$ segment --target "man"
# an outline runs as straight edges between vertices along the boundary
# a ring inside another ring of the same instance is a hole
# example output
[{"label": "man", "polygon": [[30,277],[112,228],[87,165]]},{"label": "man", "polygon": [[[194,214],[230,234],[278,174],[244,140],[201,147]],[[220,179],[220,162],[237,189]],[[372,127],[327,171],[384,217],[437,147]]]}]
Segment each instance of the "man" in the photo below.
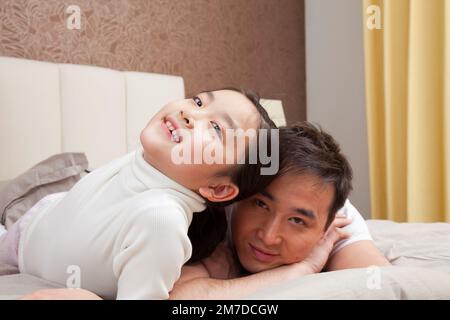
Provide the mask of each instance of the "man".
[{"label": "man", "polygon": [[351,188],[352,171],[348,162],[341,153],[338,145],[331,136],[308,123],[303,123],[295,126],[280,129],[280,144],[281,170],[278,177],[263,192],[232,206],[229,211],[229,227],[226,241],[220,244],[210,256],[202,261],[184,266],[180,277],[170,294],[170,299],[239,299],[250,295],[263,288],[285,281],[324,270],[329,271],[350,268],[367,267],[371,265],[390,265],[374,245],[364,221],[356,209],[346,200]]}]

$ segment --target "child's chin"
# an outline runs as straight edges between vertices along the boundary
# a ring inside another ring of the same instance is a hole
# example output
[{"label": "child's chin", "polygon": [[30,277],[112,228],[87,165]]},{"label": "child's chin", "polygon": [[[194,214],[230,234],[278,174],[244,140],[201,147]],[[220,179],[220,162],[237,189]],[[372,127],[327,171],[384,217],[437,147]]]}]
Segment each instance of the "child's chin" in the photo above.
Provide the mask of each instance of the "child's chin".
[{"label": "child's chin", "polygon": [[149,139],[142,141],[142,145],[145,152],[147,154],[153,159],[158,160],[158,162],[165,162],[170,161],[171,150],[170,143],[159,141],[156,144],[154,140],[153,141],[149,141]]}]

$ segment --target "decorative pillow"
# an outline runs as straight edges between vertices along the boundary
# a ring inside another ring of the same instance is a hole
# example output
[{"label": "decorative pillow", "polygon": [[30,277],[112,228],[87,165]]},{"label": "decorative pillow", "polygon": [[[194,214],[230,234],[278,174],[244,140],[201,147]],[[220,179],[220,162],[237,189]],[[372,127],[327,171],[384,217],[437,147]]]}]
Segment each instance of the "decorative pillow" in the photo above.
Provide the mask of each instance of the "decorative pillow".
[{"label": "decorative pillow", "polygon": [[4,225],[7,229],[37,202],[48,194],[67,191],[79,180],[86,171],[88,167],[88,161],[84,153],[60,153],[52,156],[44,160],[0,188],[0,223]]}]

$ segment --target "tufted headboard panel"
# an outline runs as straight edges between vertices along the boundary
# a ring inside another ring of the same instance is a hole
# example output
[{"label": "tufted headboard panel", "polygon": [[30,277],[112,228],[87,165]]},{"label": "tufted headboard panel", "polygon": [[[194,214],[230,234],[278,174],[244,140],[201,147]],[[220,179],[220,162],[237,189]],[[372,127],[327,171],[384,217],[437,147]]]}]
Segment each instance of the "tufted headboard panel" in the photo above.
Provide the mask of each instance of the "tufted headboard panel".
[{"label": "tufted headboard panel", "polygon": [[62,152],[85,152],[91,168],[95,168],[136,148],[139,142],[139,133],[153,115],[165,104],[170,101],[184,98],[184,83],[182,77],[150,73],[126,72],[92,66],[52,63],[6,57],[0,57],[0,180],[7,180],[16,176],[40,161],[51,155]]}]

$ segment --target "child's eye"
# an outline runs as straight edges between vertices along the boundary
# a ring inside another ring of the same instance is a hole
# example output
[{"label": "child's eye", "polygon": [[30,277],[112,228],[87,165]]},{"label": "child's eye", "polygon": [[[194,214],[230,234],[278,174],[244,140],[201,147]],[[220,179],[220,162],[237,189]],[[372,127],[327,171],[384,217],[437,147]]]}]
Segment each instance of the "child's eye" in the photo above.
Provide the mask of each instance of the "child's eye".
[{"label": "child's eye", "polygon": [[258,199],[255,199],[254,204],[255,202],[255,205],[264,209],[268,209],[268,206],[262,201]]},{"label": "child's eye", "polygon": [[194,102],[196,103],[198,107],[201,107],[203,104],[200,98],[196,96],[194,97],[193,98]]},{"label": "child's eye", "polygon": [[222,139],[222,132],[221,128],[216,122],[212,121],[210,122],[213,128],[216,132],[220,139],[221,137]]},{"label": "child's eye", "polygon": [[296,217],[292,217],[288,219],[294,223],[294,224],[301,225],[305,225],[305,223],[303,219]]}]

